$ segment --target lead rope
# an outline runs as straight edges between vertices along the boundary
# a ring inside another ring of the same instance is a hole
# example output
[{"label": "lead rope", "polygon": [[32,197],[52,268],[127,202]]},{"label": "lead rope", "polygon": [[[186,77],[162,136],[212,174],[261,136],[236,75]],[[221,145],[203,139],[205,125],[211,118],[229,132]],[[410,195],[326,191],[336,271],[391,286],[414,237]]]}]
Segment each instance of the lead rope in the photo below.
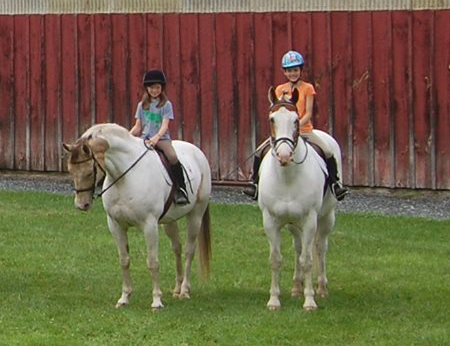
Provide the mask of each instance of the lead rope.
[{"label": "lead rope", "polygon": [[255,150],[244,160],[237,165],[234,169],[226,174],[220,181],[222,181],[226,180],[229,176],[235,172],[244,164],[252,158],[256,154],[258,150]]}]

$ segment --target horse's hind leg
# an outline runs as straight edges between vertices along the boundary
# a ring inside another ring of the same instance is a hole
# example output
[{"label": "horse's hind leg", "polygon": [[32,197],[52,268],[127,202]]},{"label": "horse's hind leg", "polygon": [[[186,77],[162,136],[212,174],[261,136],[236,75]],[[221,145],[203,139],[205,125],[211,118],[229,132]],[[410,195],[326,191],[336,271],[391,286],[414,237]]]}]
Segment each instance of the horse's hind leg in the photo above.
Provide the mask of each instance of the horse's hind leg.
[{"label": "horse's hind leg", "polygon": [[109,217],[108,216],[107,221],[109,229],[117,245],[119,257],[120,267],[121,265],[123,283],[122,284],[122,292],[121,296],[116,304],[116,308],[119,308],[129,303],[129,298],[132,293],[132,284],[129,267],[130,267],[129,247],[128,242],[127,230],[121,226],[114,220]]},{"label": "horse's hind leg", "polygon": [[327,283],[328,283],[326,272],[326,257],[328,246],[328,235],[332,230],[334,226],[335,222],[335,215],[333,211],[320,219],[318,223],[318,228],[316,236],[315,243],[318,265],[318,285],[317,294],[323,297],[328,295]]},{"label": "horse's hind leg", "polygon": [[300,262],[301,248],[301,230],[293,225],[288,225],[287,228],[291,233],[293,237],[293,244],[295,252],[294,274],[293,279],[293,286],[291,292],[291,296],[296,297],[301,296],[303,289],[303,282]]},{"label": "horse's hind leg", "polygon": [[181,255],[182,247],[180,240],[179,235],[178,229],[176,221],[165,225],[165,231],[168,237],[170,238],[173,252],[174,252],[176,264],[176,280],[175,287],[172,293],[174,297],[178,297],[180,294],[183,277],[183,272]]},{"label": "horse's hind leg", "polygon": [[190,290],[191,286],[190,277],[193,258],[195,253],[196,243],[200,230],[202,219],[203,212],[201,210],[197,205],[191,212],[187,217],[187,240],[185,248],[185,268],[184,272],[185,274],[181,285],[180,298],[190,298]]}]

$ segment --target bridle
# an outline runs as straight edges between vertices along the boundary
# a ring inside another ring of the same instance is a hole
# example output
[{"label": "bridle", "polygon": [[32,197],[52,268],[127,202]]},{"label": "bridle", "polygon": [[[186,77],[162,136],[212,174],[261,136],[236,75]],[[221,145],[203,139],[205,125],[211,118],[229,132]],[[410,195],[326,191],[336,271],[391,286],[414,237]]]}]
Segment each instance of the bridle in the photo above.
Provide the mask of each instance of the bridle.
[{"label": "bridle", "polygon": [[93,181],[92,186],[88,187],[89,188],[78,189],[74,186],[73,190],[77,194],[82,192],[86,192],[90,191],[94,197],[100,197],[108,190],[114,185],[130,171],[149,151],[154,149],[146,145],[146,150],[137,158],[135,162],[128,167],[124,172],[109,185],[100,192],[99,194],[95,195],[96,182],[97,172],[97,165],[106,177],[106,171],[99,162],[95,156],[91,148],[88,146],[90,150],[90,156],[84,160],[76,162],[71,162],[71,164],[79,164],[87,162],[91,160],[93,161],[93,177],[94,177]]},{"label": "bridle", "polygon": [[[300,127],[299,120],[298,117],[295,124],[295,130],[293,133],[293,139],[287,137],[283,137],[275,138],[272,129],[271,131],[270,142],[272,155],[276,156],[276,152],[281,144],[287,144],[292,152],[296,149],[300,135]],[[297,106],[291,102],[286,101],[282,101],[273,104],[269,110],[269,114],[275,112],[281,108],[281,107],[285,107],[287,110],[297,112]],[[305,161],[308,154],[308,146],[306,146],[306,152],[304,158],[298,162],[293,160],[294,163],[299,164],[303,163]]]},{"label": "bridle", "polygon": [[106,175],[106,171],[105,170],[98,161],[93,153],[91,148],[89,146],[90,152],[90,156],[87,158],[83,160],[75,162],[71,162],[71,165],[75,165],[84,163],[92,160],[93,162],[93,182],[91,186],[86,188],[79,189],[75,187],[74,186],[73,191],[77,194],[82,192],[86,192],[90,191],[93,195],[95,192],[96,185],[97,171],[97,166],[99,167],[102,172]]}]

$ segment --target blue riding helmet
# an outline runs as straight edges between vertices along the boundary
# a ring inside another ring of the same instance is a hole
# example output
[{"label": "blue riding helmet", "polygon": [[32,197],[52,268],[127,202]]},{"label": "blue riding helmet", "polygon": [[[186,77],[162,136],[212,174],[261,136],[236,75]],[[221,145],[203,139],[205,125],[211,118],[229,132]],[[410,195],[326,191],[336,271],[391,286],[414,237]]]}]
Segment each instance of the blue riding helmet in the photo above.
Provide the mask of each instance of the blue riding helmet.
[{"label": "blue riding helmet", "polygon": [[300,66],[304,64],[304,60],[302,55],[296,51],[288,51],[282,58],[282,67],[285,68]]}]

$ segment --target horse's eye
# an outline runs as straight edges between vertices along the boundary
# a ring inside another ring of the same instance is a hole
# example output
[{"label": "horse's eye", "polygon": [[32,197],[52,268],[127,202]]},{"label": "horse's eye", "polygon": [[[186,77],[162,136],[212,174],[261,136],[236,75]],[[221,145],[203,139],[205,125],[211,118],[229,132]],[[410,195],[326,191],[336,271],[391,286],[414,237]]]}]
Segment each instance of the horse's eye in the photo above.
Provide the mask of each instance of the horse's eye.
[{"label": "horse's eye", "polygon": [[272,118],[270,118],[270,122],[273,123],[274,123],[274,119]]}]

